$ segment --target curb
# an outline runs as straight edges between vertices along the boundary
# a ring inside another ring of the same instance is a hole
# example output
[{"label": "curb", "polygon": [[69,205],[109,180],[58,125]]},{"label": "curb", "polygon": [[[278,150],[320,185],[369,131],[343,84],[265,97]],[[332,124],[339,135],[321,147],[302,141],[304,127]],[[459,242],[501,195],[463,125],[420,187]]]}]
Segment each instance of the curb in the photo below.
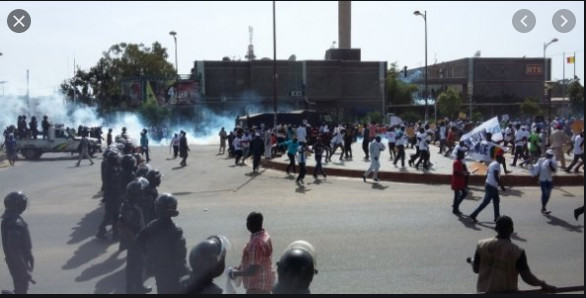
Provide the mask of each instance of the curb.
[{"label": "curb", "polygon": [[[442,185],[451,185],[451,175],[441,174],[424,174],[403,173],[389,172],[379,172],[379,180],[393,182],[423,184]],[[538,186],[539,184],[536,177],[513,175],[503,175],[501,178],[504,185],[508,187],[515,187]],[[575,176],[554,176],[554,186],[584,186],[584,175],[577,175]],[[332,168],[324,169],[328,174],[326,175],[355,178],[362,178],[364,171],[358,170],[345,170]],[[261,165],[266,168],[281,171],[285,171],[288,164],[270,161],[262,158]],[[480,186],[485,186],[485,176],[473,175],[470,176],[469,185]],[[307,166],[307,170],[308,176],[311,176],[314,169],[314,166]]]}]

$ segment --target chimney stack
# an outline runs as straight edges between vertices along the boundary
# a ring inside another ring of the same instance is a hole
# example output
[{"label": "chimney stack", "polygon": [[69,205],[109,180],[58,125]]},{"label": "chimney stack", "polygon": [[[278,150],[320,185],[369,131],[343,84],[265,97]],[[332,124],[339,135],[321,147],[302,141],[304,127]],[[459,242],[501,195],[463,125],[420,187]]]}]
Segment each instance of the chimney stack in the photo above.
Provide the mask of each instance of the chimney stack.
[{"label": "chimney stack", "polygon": [[338,1],[338,19],[339,41],[339,49],[351,49],[351,1]]}]

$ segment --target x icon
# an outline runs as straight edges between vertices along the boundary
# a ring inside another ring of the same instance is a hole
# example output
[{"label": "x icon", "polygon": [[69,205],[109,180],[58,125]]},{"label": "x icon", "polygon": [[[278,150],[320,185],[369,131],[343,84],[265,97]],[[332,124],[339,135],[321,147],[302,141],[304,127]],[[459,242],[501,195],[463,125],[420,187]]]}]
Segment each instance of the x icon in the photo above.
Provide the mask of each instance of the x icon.
[{"label": "x icon", "polygon": [[16,23],[12,26],[15,27],[19,24],[23,27],[25,27],[24,23],[22,23],[22,20],[27,16],[23,15],[22,17],[18,18],[17,17],[15,14],[13,17],[16,21]]}]

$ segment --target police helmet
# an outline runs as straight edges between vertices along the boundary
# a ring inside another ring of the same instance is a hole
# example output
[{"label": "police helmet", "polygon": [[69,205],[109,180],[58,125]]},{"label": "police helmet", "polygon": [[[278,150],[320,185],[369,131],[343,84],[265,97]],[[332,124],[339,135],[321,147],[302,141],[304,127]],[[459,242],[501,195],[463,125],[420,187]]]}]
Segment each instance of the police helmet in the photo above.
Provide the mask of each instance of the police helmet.
[{"label": "police helmet", "polygon": [[226,253],[230,248],[230,243],[226,237],[219,235],[215,235],[209,237],[191,249],[189,256],[189,263],[193,271],[193,275],[208,277],[212,279],[221,275],[225,268],[225,261]]},{"label": "police helmet", "polygon": [[152,170],[151,166],[147,164],[146,165],[142,165],[138,167],[135,174],[140,177],[146,177],[146,174],[150,171]]},{"label": "police helmet", "polygon": [[164,175],[158,170],[150,170],[146,173],[145,177],[149,182],[151,186],[156,187],[158,187],[159,186],[161,182],[161,177]]},{"label": "police helmet", "polygon": [[120,154],[116,151],[111,151],[109,155],[108,156],[108,163],[112,165],[118,165],[120,160]]},{"label": "police helmet", "polygon": [[129,183],[126,187],[126,189],[125,196],[127,200],[136,199],[140,199],[143,194],[144,190],[148,187],[149,183],[145,178],[141,177],[140,177],[136,179],[135,179]]},{"label": "police helmet", "polygon": [[129,154],[127,154],[123,156],[121,160],[121,166],[123,170],[130,171],[134,170],[135,167],[137,162],[133,156]]},{"label": "police helmet", "polygon": [[176,217],[179,213],[177,210],[177,200],[172,194],[166,193],[161,195],[154,201],[155,212],[156,216],[160,218],[165,218]]},{"label": "police helmet", "polygon": [[308,288],[315,274],[317,274],[315,251],[314,247],[308,242],[301,240],[292,243],[286,248],[284,253],[277,263],[278,282],[286,288],[295,289],[304,289]]},{"label": "police helmet", "polygon": [[7,211],[14,211],[20,214],[26,210],[27,204],[28,199],[26,195],[20,191],[16,191],[8,194],[4,199],[4,205]]}]

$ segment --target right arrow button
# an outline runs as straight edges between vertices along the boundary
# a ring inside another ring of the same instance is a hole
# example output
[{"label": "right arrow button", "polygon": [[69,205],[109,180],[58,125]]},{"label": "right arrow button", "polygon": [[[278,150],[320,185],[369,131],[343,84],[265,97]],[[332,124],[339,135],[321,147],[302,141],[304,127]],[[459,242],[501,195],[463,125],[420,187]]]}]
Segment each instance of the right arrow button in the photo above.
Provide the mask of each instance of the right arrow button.
[{"label": "right arrow button", "polygon": [[574,14],[570,10],[562,9],[557,11],[554,15],[552,19],[552,25],[558,32],[563,33],[567,33],[574,29],[576,23],[576,19]]}]

